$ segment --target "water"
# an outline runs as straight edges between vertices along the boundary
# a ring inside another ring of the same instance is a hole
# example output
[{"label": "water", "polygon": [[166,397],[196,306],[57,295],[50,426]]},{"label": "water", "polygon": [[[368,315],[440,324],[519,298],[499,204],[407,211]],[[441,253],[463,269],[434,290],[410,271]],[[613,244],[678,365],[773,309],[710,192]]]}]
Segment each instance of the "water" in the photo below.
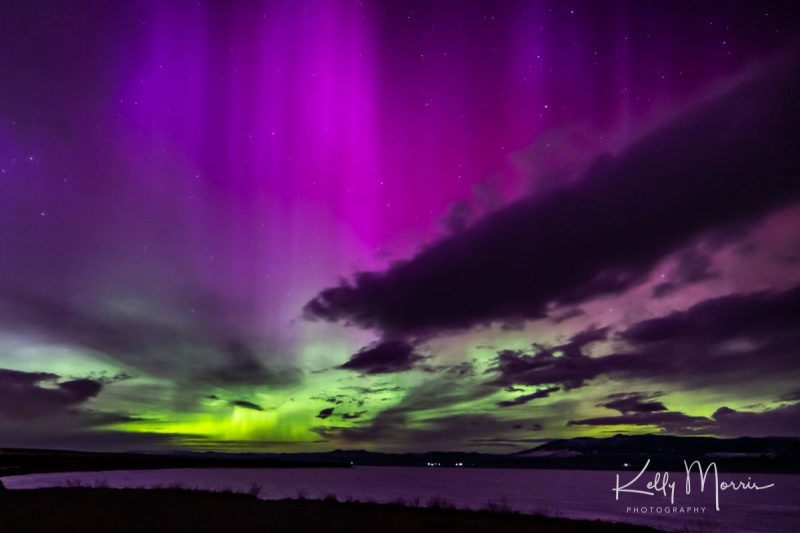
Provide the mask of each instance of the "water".
[{"label": "water", "polygon": [[[491,502],[501,503],[519,511],[565,517],[643,524],[670,531],[787,532],[800,531],[800,475],[752,474],[752,481],[760,485],[775,483],[774,487],[760,491],[720,492],[720,511],[715,510],[713,486],[698,496],[699,478],[692,476],[695,489],[689,497],[685,494],[683,473],[670,474],[678,483],[674,507],[664,496],[621,494],[618,502],[611,489],[615,486],[615,472],[591,471],[392,467],[355,467],[350,469],[176,469],[167,470],[52,473],[5,477],[3,481],[8,489],[24,489],[59,486],[80,483],[84,485],[106,485],[113,488],[167,486],[175,484],[190,488],[247,492],[255,483],[261,486],[261,497],[271,499],[292,498],[302,494],[309,498],[321,498],[333,494],[341,500],[350,498],[361,501],[392,502],[399,500],[424,505],[434,498],[442,498],[459,507],[481,509]],[[720,474],[720,480],[747,480],[748,474]],[[690,512],[664,514],[665,507],[689,508]],[[633,513],[632,507],[653,506],[655,512]],[[633,472],[621,473],[621,485],[632,478]],[[704,512],[691,512],[696,507],[706,507]],[[637,488],[645,489],[644,478]]]}]

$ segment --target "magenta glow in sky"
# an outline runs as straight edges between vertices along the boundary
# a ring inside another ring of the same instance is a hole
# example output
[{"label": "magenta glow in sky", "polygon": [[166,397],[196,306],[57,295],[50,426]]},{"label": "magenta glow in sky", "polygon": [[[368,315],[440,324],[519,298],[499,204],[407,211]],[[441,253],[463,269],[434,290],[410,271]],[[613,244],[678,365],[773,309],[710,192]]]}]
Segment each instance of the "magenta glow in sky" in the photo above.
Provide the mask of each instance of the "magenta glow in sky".
[{"label": "magenta glow in sky", "polygon": [[[643,181],[652,173],[630,146],[706,102],[786,66],[797,36],[797,11],[788,4],[593,2],[142,2],[112,7],[97,3],[8,5],[0,8],[4,81],[0,82],[0,364],[0,390],[15,391],[37,419],[20,421],[0,408],[0,436],[20,445],[112,447],[158,446],[329,447],[353,443],[382,448],[436,447],[525,446],[538,439],[606,431],[738,434],[758,424],[726,425],[715,415],[721,406],[766,413],[794,406],[785,349],[745,392],[726,380],[699,384],[679,373],[646,372],[628,356],[654,349],[629,333],[646,320],[672,316],[719,297],[768,291],[790,299],[798,282],[795,188],[776,178],[776,197],[754,195],[751,203],[721,197],[725,188],[687,189],[689,197],[735,206],[664,230],[654,221],[652,249],[616,252],[619,243],[576,240],[574,252],[555,249],[597,223],[588,212],[627,192],[598,186],[597,203],[584,200],[588,183],[605,183],[596,156],[634,153]],[[515,372],[559,347],[580,357],[628,355],[565,377],[554,358],[545,376]],[[587,215],[574,228],[565,220],[541,215],[553,238],[527,233],[547,199],[561,190],[575,191],[571,202]],[[607,396],[621,387],[634,398],[662,397],[665,417],[645,418],[642,411],[617,411],[624,419],[602,424]],[[483,259],[512,262],[535,242],[537,259],[565,277],[499,271]],[[757,326],[752,335],[713,340],[736,354],[769,344]],[[742,95],[755,111],[741,120],[763,126],[778,111]],[[99,384],[56,398],[48,393],[78,379]],[[436,259],[439,244],[460,254],[466,269]],[[678,361],[697,339],[676,334],[673,350]],[[463,306],[450,304],[480,285],[499,297],[477,295]],[[757,296],[752,305],[780,307],[780,296]],[[625,205],[647,212],[650,190]],[[466,284],[453,293],[441,288],[461,275]],[[571,253],[589,269],[558,263]],[[496,231],[495,214],[508,219],[508,230]],[[559,292],[551,294],[535,284],[537,276]],[[708,169],[728,172],[709,155]],[[399,260],[409,261],[407,270],[392,270]],[[377,282],[355,273],[377,271]],[[499,234],[525,237],[507,244]],[[419,400],[439,390],[438,401]],[[520,303],[514,293],[537,298]]]}]

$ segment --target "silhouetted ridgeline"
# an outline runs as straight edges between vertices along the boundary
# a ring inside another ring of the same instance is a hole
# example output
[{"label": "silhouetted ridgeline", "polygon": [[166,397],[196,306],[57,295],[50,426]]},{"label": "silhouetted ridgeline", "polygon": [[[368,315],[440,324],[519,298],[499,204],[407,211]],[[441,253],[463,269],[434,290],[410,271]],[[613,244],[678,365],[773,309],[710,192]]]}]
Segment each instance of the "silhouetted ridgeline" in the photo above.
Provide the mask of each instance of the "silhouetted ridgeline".
[{"label": "silhouetted ridgeline", "polygon": [[800,438],[750,438],[720,439],[708,437],[682,437],[651,435],[626,436],[617,435],[606,439],[582,438],[551,441],[536,448],[511,454],[494,454],[467,452],[386,453],[361,450],[336,450],[328,452],[285,453],[176,452],[165,454],[129,453],[103,453],[8,449],[0,451],[0,476],[38,472],[178,468],[271,468],[304,467],[393,466],[515,468],[610,470],[614,471],[641,467],[647,459],[651,460],[650,470],[684,470],[683,461],[699,460],[706,464],[714,460],[721,472],[753,472],[800,473]]},{"label": "silhouetted ridgeline", "polygon": [[322,461],[312,464],[302,461],[294,461],[289,457],[279,458],[256,454],[185,454],[113,453],[85,452],[55,450],[1,449],[0,454],[0,476],[48,472],[154,469],[173,468],[287,468],[310,467],[345,467],[342,463]]},{"label": "silhouetted ridgeline", "polygon": [[612,470],[621,470],[643,465],[647,459],[651,459],[651,469],[684,470],[683,460],[700,460],[705,464],[713,460],[722,472],[753,472],[800,473],[800,438],[749,438],[721,439],[709,437],[685,437],[650,435],[625,436],[617,435],[609,438],[582,438],[554,440],[533,449],[511,454],[494,454],[459,452],[438,452],[391,454],[361,450],[340,450],[318,453],[276,454],[272,457],[288,458],[294,461],[322,461],[371,466],[414,466],[469,467]]}]

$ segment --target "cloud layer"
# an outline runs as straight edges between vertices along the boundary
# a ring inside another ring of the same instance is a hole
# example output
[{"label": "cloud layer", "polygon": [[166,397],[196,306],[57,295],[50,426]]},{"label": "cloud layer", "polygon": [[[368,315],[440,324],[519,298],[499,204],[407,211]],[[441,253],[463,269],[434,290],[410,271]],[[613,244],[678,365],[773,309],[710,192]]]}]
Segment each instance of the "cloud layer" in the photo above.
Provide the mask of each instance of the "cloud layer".
[{"label": "cloud layer", "polygon": [[24,419],[64,413],[67,410],[80,405],[99,394],[103,387],[99,381],[88,379],[61,380],[59,376],[51,373],[39,372],[26,372],[4,369],[0,369],[0,415],[11,418]]},{"label": "cloud layer", "polygon": [[[703,301],[687,309],[661,317],[637,322],[616,336],[626,346],[626,350],[599,357],[590,357],[581,350],[589,342],[603,340],[606,330],[591,330],[575,335],[570,342],[553,348],[535,347],[537,353],[531,354],[516,350],[503,350],[498,353],[493,367],[498,385],[538,385],[559,384],[568,390],[585,386],[586,382],[600,376],[667,382],[680,386],[691,387],[736,385],[745,380],[754,380],[780,382],[782,377],[796,373],[800,367],[796,351],[800,342],[800,288],[782,292],[763,292],[730,295]],[[640,397],[620,397],[611,405],[635,407]]]},{"label": "cloud layer", "polygon": [[[796,97],[800,88],[799,70],[791,69],[765,74],[695,108],[629,146],[617,156],[598,158],[579,182],[540,196],[532,195],[484,217],[469,228],[435,242],[408,261],[397,263],[384,272],[360,272],[349,282],[322,291],[304,307],[306,317],[351,323],[393,335],[424,335],[494,321],[510,321],[541,316],[548,302],[575,302],[627,288],[642,280],[654,263],[698,233],[749,220],[800,195],[800,152],[800,106]],[[703,274],[689,270],[687,281]]]}]

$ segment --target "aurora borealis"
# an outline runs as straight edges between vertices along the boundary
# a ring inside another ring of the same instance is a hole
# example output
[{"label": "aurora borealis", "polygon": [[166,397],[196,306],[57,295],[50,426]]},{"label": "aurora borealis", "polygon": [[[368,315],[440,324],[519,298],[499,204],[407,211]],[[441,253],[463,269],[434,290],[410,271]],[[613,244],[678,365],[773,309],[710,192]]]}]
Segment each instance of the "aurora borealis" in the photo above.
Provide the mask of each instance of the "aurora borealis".
[{"label": "aurora borealis", "polygon": [[647,433],[731,436],[800,435],[800,122],[797,42],[800,12],[791,2],[420,2],[343,0],[282,2],[7,2],[0,10],[0,446],[106,449],[326,450],[331,449],[517,451],[557,437]]}]

